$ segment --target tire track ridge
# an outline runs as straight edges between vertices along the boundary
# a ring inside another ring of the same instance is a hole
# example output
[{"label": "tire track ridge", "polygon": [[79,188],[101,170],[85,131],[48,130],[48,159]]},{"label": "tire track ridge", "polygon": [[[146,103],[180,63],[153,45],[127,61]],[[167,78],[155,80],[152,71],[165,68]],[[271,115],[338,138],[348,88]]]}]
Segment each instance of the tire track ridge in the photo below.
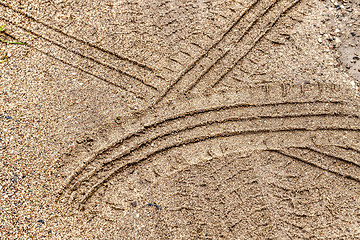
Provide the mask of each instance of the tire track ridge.
[{"label": "tire track ridge", "polygon": [[189,73],[195,66],[199,64],[201,60],[207,57],[211,50],[215,49],[218,44],[223,41],[226,36],[234,29],[236,25],[238,25],[241,20],[253,7],[260,2],[260,0],[256,0],[246,9],[245,9],[238,18],[231,26],[214,44],[187,67],[180,75],[164,92],[160,97],[156,100],[154,105],[156,105],[162,101],[171,91],[185,75]]},{"label": "tire track ridge", "polygon": [[[315,103],[333,104],[340,105],[347,107],[352,111],[351,106],[357,102],[358,102],[350,90],[345,87],[340,87],[334,92],[334,86],[326,84],[322,85],[316,84],[315,89],[310,87],[307,92],[308,95],[304,95],[302,91],[300,93],[298,89],[303,89],[302,85],[289,85],[285,88],[282,84],[274,84],[265,90],[268,90],[274,88],[270,93],[276,95],[271,98],[266,94],[257,94],[255,96],[253,91],[260,90],[260,92],[266,92],[262,86],[256,86],[243,89],[244,93],[236,92],[240,98],[233,97],[229,98],[222,93],[219,100],[216,96],[215,100],[207,100],[203,102],[200,102],[200,105],[195,104],[195,108],[192,107],[191,101],[185,107],[185,109],[176,109],[171,106],[163,107],[160,112],[166,112],[166,107],[167,107],[171,110],[175,109],[175,113],[175,114],[170,112],[170,116],[166,117],[161,116],[141,125],[126,133],[119,139],[100,149],[95,151],[92,155],[82,161],[82,164],[68,177],[59,193],[62,194],[63,191],[68,188],[75,178],[92,162],[101,155],[109,151],[140,133],[152,127],[155,127],[167,121],[175,120],[179,118],[193,115],[213,110],[213,111],[235,107],[244,107],[284,105],[294,104]],[[275,90],[279,87],[283,91],[279,93]],[[197,98],[193,99],[194,103],[198,103]],[[286,88],[286,94],[283,93]],[[220,99],[221,105],[218,104]],[[347,102],[348,98],[352,100],[348,101]],[[180,99],[182,103],[184,101]],[[229,105],[229,99],[231,100]],[[256,103],[261,102],[261,104]],[[181,112],[180,114],[176,112]]]},{"label": "tire track ridge", "polygon": [[[230,51],[227,51],[221,56],[212,64],[192,83],[184,90],[182,94],[186,94],[192,90],[201,80],[204,76],[210,72],[212,68],[216,65],[224,58],[228,55]],[[280,0],[277,0],[267,7],[263,13],[259,16],[248,26],[244,32],[236,42],[234,45],[236,45],[240,42],[242,41],[242,40],[256,24],[259,20],[273,8],[279,1]]]},{"label": "tire track ridge", "polygon": [[130,62],[131,63],[145,69],[149,71],[155,72],[155,70],[146,65],[133,60],[126,57],[102,48],[86,41],[78,38],[72,35],[68,34],[64,32],[59,29],[52,26],[39,20],[34,17],[15,8],[2,1],[0,1],[0,5],[9,9],[25,17],[42,25],[58,33],[74,40],[82,43],[98,50],[113,56],[119,59]]},{"label": "tire track ridge", "polygon": [[[26,46],[39,52],[64,64],[76,69],[89,75],[96,78],[97,79],[113,86],[117,87],[122,90],[126,92],[128,92],[132,94],[137,98],[144,101],[146,99],[135,92],[126,88],[123,86],[107,80],[106,79],[99,76],[83,69],[77,66],[65,61],[50,54],[42,50],[36,48],[30,44],[26,42]],[[9,36],[18,41],[20,41],[18,39],[9,34],[6,34]],[[1,16],[0,19],[2,19]]]},{"label": "tire track ridge", "polygon": [[[165,132],[167,133],[162,133],[156,136],[149,139],[145,139],[141,141],[135,145],[130,147],[122,153],[109,158],[101,163],[101,165],[95,169],[89,174],[90,176],[86,176],[77,182],[82,182],[86,179],[88,179],[103,168],[109,165],[112,165],[123,158],[131,155],[136,151],[141,151],[144,147],[148,146],[157,140],[163,138],[167,137],[171,137],[176,138],[175,134],[182,133],[188,131],[195,130],[200,127],[208,127],[209,125],[222,124],[232,122],[242,122],[255,120],[270,119],[290,119],[295,118],[295,119],[308,117],[341,116],[337,114],[332,115],[330,114],[311,114],[307,115],[303,115],[281,116],[273,117],[269,116],[263,117],[262,116],[258,117],[243,118],[239,117],[233,117],[221,120],[206,121],[202,123],[176,130]],[[165,141],[169,143],[169,140]]]},{"label": "tire track ridge", "polygon": [[[138,150],[149,145],[155,141],[162,138],[171,136],[172,137],[176,137],[175,135],[179,133],[183,133],[187,131],[195,130],[196,128],[203,127],[207,127],[212,125],[233,122],[250,122],[254,120],[273,119],[294,119],[312,117],[328,117],[332,116],[336,117],[343,116],[349,116],[342,114],[335,113],[331,114],[330,113],[316,114],[292,114],[275,116],[269,115],[250,117],[224,117],[226,119],[205,121],[201,123],[194,124],[182,128],[169,130],[165,129],[165,132],[155,133],[153,137],[146,134],[142,133],[144,139],[140,139],[135,145],[135,143],[131,146],[122,145],[123,150],[125,148],[122,153],[116,155],[109,158],[99,166],[98,170],[121,159],[122,158],[127,156]],[[359,116],[356,117],[359,118]]]},{"label": "tire track ridge", "polygon": [[258,37],[250,49],[240,58],[235,62],[232,67],[231,67],[213,83],[212,83],[210,88],[214,88],[215,87],[241,62],[256,46],[265,36],[268,32],[272,30],[272,29],[277,23],[284,15],[302,1],[300,0],[296,0],[280,14],[276,20],[269,26],[268,27],[266,31]]},{"label": "tire track ridge", "polygon": [[307,147],[305,148],[298,148],[301,149],[307,149],[311,151],[327,157],[329,157],[339,161],[341,161],[350,165],[356,167],[360,169],[360,165],[356,163],[351,161],[338,156],[321,151],[321,150],[314,147]]},{"label": "tire track ridge", "polygon": [[343,147],[345,146],[336,146],[346,150],[350,150],[356,152],[360,154],[360,150],[353,147],[347,146]]},{"label": "tire track ridge", "polygon": [[[11,24],[39,38],[41,38],[66,51],[70,52],[83,58],[91,61],[102,66],[117,72],[125,76],[135,80],[147,87],[152,89],[154,91],[159,92],[159,89],[152,85],[147,83],[142,79],[136,76],[130,74],[125,71],[122,70],[114,67],[96,59],[92,57],[90,57],[78,52],[71,49],[69,49],[58,43],[31,30],[21,26],[9,20],[2,17],[0,17],[1,20]],[[32,47],[36,50],[38,50],[38,48],[34,47]],[[52,55],[50,54],[48,53],[48,55]]]},{"label": "tire track ridge", "polygon": [[[212,139],[220,138],[224,138],[233,136],[249,134],[255,134],[279,132],[297,132],[320,131],[324,130],[331,131],[351,131],[360,132],[360,128],[355,129],[349,128],[333,128],[321,127],[321,128],[310,130],[306,128],[293,128],[277,130],[278,131],[272,130],[267,130],[245,131],[229,131],[208,136],[204,136],[198,137],[191,139],[175,144],[164,147],[148,154],[144,157],[135,161],[129,162],[115,169],[103,178],[90,189],[79,203],[84,205],[94,193],[104,184],[112,178],[117,174],[124,169],[134,166],[141,163],[145,161],[149,158],[160,153],[170,150],[170,149],[206,141]],[[343,176],[346,178],[360,182],[360,179],[357,179],[351,176],[345,176],[339,173],[333,172],[338,175]],[[315,164],[313,164],[307,163],[311,165],[318,166]],[[307,161],[303,160],[305,163]]]},{"label": "tire track ridge", "polygon": [[[72,174],[65,185],[65,189],[70,184],[76,175],[77,172],[82,171],[84,167],[85,167],[94,160],[101,155],[115,148],[124,142],[134,137],[138,134],[147,130],[158,126],[167,122],[176,120],[191,116],[194,116],[198,114],[207,113],[213,111],[218,111],[230,109],[251,107],[270,106],[274,106],[274,103],[267,104],[254,105],[248,104],[236,104],[228,106],[224,106],[212,108],[197,110],[187,112],[170,117],[162,119],[146,124],[135,131],[126,135],[120,139],[99,150],[94,153],[91,157],[84,161],[84,166],[75,171],[74,176]],[[326,104],[329,103],[334,104],[338,104],[342,105],[342,102],[330,101],[309,101],[304,104],[311,103],[322,103]],[[293,102],[291,103],[277,103],[280,105],[303,104],[300,102]]]},{"label": "tire track ridge", "polygon": [[[266,116],[244,117],[231,117],[220,120],[214,120],[206,121],[202,123],[196,124],[175,130],[172,130],[165,133],[161,133],[161,134],[154,137],[141,142],[137,144],[131,149],[126,150],[124,153],[119,155],[112,158],[106,163],[108,164],[121,158],[144,146],[151,144],[152,142],[161,138],[169,136],[173,136],[176,134],[181,133],[201,127],[207,127],[212,125],[233,122],[241,122],[257,120],[270,119],[286,119],[316,117],[347,117],[352,118],[348,115],[333,113],[335,114],[329,114],[325,113],[323,114],[302,114],[271,116],[272,115]],[[360,117],[356,116],[354,117],[357,119]]]},{"label": "tire track ridge", "polygon": [[286,152],[288,151],[280,150],[266,150],[269,152],[274,152],[292,159],[309,165],[322,170],[326,172],[328,172],[344,178],[347,179],[360,183],[360,178],[355,177],[341,173],[328,169],[316,164],[296,155]]}]

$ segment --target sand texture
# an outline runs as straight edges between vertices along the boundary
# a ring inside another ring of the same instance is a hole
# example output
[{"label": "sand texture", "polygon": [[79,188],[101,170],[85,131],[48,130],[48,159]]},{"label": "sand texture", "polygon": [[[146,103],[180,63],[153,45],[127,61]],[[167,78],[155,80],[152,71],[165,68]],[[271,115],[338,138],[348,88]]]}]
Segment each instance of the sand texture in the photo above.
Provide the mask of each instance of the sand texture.
[{"label": "sand texture", "polygon": [[98,0],[0,0],[0,26],[6,25],[0,33],[0,113],[0,239],[266,239],[360,239],[360,1],[283,0],[216,0],[212,1],[186,0],[182,1]]}]

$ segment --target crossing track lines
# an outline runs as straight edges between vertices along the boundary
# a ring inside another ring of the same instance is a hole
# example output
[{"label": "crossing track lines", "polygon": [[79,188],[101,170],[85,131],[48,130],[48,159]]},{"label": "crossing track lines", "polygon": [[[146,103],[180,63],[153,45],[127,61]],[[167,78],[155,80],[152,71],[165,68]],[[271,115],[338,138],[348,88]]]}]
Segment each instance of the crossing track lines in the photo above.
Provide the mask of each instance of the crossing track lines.
[{"label": "crossing track lines", "polygon": [[[122,56],[70,35],[43,22],[27,14],[15,9],[4,3],[0,2],[0,7],[3,15],[0,19],[10,25],[14,25],[14,28],[37,39],[32,42],[32,47],[54,57],[71,66],[74,66],[83,71],[97,77],[101,80],[107,82],[111,82],[133,92],[138,92],[147,99],[156,96],[160,90],[154,83],[163,81],[164,78],[157,74],[155,70],[143,64]],[[40,44],[49,45],[50,50],[46,51]],[[120,77],[109,77],[109,72]]]},{"label": "crossing track lines", "polygon": [[360,166],[354,162],[346,160],[342,158],[328,155],[318,150],[314,150],[313,148],[309,147],[304,147],[300,148],[292,148],[281,150],[271,150],[271,151],[292,159],[296,161],[302,162],[310,165],[321,170],[344,178],[350,180],[360,183]]},{"label": "crossing track lines", "polygon": [[[328,101],[310,100],[302,102],[299,97],[298,102],[287,101],[257,104],[241,104],[233,105],[219,104],[219,107],[212,107],[209,99],[210,106],[191,111],[179,112],[175,115],[161,116],[156,119],[157,113],[153,116],[144,114],[144,119],[148,120],[143,127],[98,151],[87,159],[83,163],[68,179],[64,186],[64,190],[76,191],[85,194],[80,203],[84,203],[100,188],[108,181],[121,172],[131,167],[135,167],[139,164],[162,153],[175,148],[181,148],[185,146],[218,139],[227,139],[234,136],[245,136],[252,135],[257,138],[263,135],[270,135],[275,138],[291,133],[299,136],[305,133],[325,137],[347,134],[353,138],[358,137],[360,131],[358,127],[360,122],[359,114],[348,103],[334,100]],[[161,108],[161,112],[167,112],[166,108]]]},{"label": "crossing track lines", "polygon": [[245,58],[276,24],[279,20],[289,12],[293,8],[301,2],[300,0],[294,1],[282,1],[277,0],[273,1],[254,1],[239,17],[230,28],[226,31],[222,37],[203,54],[184,70],[181,74],[160,97],[156,102],[156,104],[166,99],[176,98],[177,95],[187,93],[191,91],[196,92],[202,92],[210,86],[215,86],[219,82],[236,66]]}]

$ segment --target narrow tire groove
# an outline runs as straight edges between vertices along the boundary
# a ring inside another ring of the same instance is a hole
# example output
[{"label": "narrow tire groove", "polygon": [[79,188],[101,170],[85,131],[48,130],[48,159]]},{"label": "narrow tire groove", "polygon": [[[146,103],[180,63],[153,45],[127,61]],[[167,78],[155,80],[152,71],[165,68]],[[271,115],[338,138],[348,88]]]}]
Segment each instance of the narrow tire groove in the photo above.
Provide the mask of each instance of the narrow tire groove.
[{"label": "narrow tire groove", "polygon": [[342,174],[322,167],[316,164],[303,159],[302,158],[291,154],[284,151],[276,150],[267,150],[268,152],[272,152],[277,153],[284,156],[292,159],[309,165],[314,167],[338,176],[360,183],[360,179],[347,175]]},{"label": "narrow tire groove", "polygon": [[[137,93],[130,90],[121,85],[114,83],[103,78],[97,75],[83,69],[70,63],[56,57],[48,53],[34,47],[30,44],[26,43],[26,46],[45,55],[73,68],[85,73],[95,78],[108,84],[116,87],[126,92],[128,92],[132,94],[137,98],[144,101],[146,100],[145,98],[141,96]],[[17,40],[16,38],[12,36],[15,40]]]},{"label": "narrow tire groove", "polygon": [[[101,164],[96,171],[89,174],[92,175],[104,167],[114,163],[122,158],[130,155],[134,152],[143,148],[149,145],[153,142],[159,139],[188,131],[201,127],[232,122],[240,122],[256,120],[269,119],[294,119],[310,117],[322,117],[337,116],[335,117],[344,116],[348,115],[336,114],[328,114],[310,114],[306,115],[306,114],[299,115],[295,114],[293,115],[271,116],[265,116],[247,117],[249,118],[243,117],[233,117],[227,118],[220,120],[206,121],[202,123],[196,124],[175,130],[171,130],[167,132],[158,135],[149,139],[146,139],[137,144],[133,147],[123,152],[122,154],[114,156]],[[85,179],[89,179],[88,175]]]},{"label": "narrow tire groove", "polygon": [[[200,77],[195,80],[184,92],[183,94],[185,94],[189,92],[194,88],[196,87],[196,86],[206,74],[208,74],[215,65],[217,64],[230,53],[227,50],[221,57],[216,60],[214,64],[210,65],[200,76]],[[237,45],[251,30],[260,19],[272,9],[275,5],[275,4],[279,2],[279,0],[276,0],[276,1],[266,8],[264,12],[259,16],[248,26],[244,32],[236,42]],[[253,49],[251,48],[246,54],[245,52],[245,56]],[[253,45],[256,45],[256,41],[255,44]]]},{"label": "narrow tire groove", "polygon": [[238,18],[224,34],[208,49],[186,68],[180,75],[164,92],[160,97],[156,100],[154,105],[158,105],[172,90],[181,80],[184,76],[188,74],[196,65],[200,63],[201,60],[207,57],[211,50],[215,49],[217,45],[224,40],[225,37],[234,29],[236,25],[238,25],[243,17],[261,1],[259,0],[255,0],[251,5],[251,6],[246,9],[241,14]]},{"label": "narrow tire groove", "polygon": [[256,47],[257,43],[261,41],[266,35],[268,32],[272,30],[272,29],[277,23],[281,18],[284,15],[298,4],[302,1],[301,0],[297,0],[294,2],[282,12],[278,18],[269,26],[268,27],[266,31],[257,38],[251,48],[240,58],[234,63],[232,67],[231,67],[212,84],[210,88],[214,88],[215,87],[232,71],[235,67],[239,65],[240,61],[241,61]]},{"label": "narrow tire groove", "polygon": [[[9,23],[25,31],[30,33],[35,36],[43,39],[66,51],[68,51],[85,59],[87,59],[96,63],[102,66],[117,72],[126,76],[139,82],[145,86],[148,87],[157,92],[159,92],[159,89],[152,85],[147,83],[143,80],[124,71],[104,63],[92,57],[87,56],[76,51],[67,48],[56,42],[38,34],[32,30],[23,27],[9,20],[2,17],[0,17],[1,20]],[[36,50],[38,50],[38,48],[32,47]]]},{"label": "narrow tire groove", "polygon": [[325,156],[332,158],[339,161],[344,162],[351,165],[352,166],[359,168],[360,168],[360,165],[356,163],[342,158],[334,155],[333,154],[329,154],[321,151],[313,147],[300,148],[299,146],[299,149],[307,149],[314,152],[319,154]]},{"label": "narrow tire groove", "polygon": [[7,4],[3,2],[0,2],[0,5],[13,11],[25,17],[42,25],[62,35],[89,46],[103,52],[111,55],[121,60],[127,61],[133,64],[152,72],[155,72],[155,70],[147,66],[146,65],[133,60],[110,51],[102,48],[93,44],[66,33],[60,30],[33,17],[28,14],[14,8]]}]

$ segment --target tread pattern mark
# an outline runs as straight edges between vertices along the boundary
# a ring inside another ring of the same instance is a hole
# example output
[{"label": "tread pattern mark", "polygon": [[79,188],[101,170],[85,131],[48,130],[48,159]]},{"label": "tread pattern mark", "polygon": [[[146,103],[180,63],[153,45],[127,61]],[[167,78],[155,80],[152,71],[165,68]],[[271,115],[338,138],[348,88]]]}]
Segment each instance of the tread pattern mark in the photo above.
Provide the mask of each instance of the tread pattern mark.
[{"label": "tread pattern mark", "polygon": [[[45,44],[50,43],[51,50],[46,53],[46,55],[53,57],[71,66],[75,66],[82,71],[94,76],[95,75],[101,80],[106,78],[106,82],[112,82],[117,85],[121,85],[123,89],[128,89],[131,91],[143,92],[143,96],[149,95],[150,97],[159,91],[158,87],[152,85],[151,81],[160,81],[164,79],[153,70],[146,66],[128,59],[84,41],[76,38],[37,20],[28,15],[16,10],[12,10],[6,5],[0,2],[3,12],[9,15],[9,19],[25,20],[17,23],[4,17],[0,18],[3,21],[15,26],[20,30],[29,34],[38,40],[32,46],[35,50],[39,50],[43,53],[40,41],[41,39]],[[123,82],[115,83],[113,78],[105,77],[108,71],[119,74]],[[26,26],[29,19],[32,24],[31,28]],[[94,59],[93,55],[102,56]],[[49,36],[49,30],[53,34]],[[99,73],[105,75],[103,78]],[[120,65],[122,69],[118,68]]]},{"label": "tread pattern mark", "polygon": [[[224,105],[220,108],[213,110],[202,109],[195,112],[178,114],[177,116],[153,121],[151,117],[145,115],[145,119],[150,119],[147,124],[126,137],[97,152],[84,163],[68,180],[64,187],[74,191],[88,189],[80,202],[84,204],[96,191],[112,178],[124,170],[135,166],[159,154],[171,149],[199,143],[218,138],[227,138],[232,136],[245,135],[292,132],[295,134],[303,132],[313,132],[321,135],[328,131],[338,132],[359,133],[359,116],[351,109],[344,111],[348,105],[334,102],[318,102],[314,101],[303,103],[276,103],[248,106],[228,106]],[[297,105],[303,112],[291,113]],[[79,179],[71,188],[70,186],[75,178]],[[252,113],[252,108],[257,110]]]},{"label": "tread pattern mark", "polygon": [[[210,119],[214,118],[213,123],[218,122],[216,116],[215,118],[208,113],[214,112],[216,114],[223,111],[226,117],[234,116],[234,113],[230,113],[234,109],[247,109],[246,116],[252,108],[257,109],[260,107],[264,108],[274,106],[273,103],[257,105],[251,104],[242,104],[236,103],[236,99],[233,97],[234,103],[228,105],[220,104],[219,107],[214,106],[209,108],[206,101],[205,102],[204,107],[195,108],[194,110],[178,110],[174,109],[173,116],[170,111],[170,116],[160,117],[159,119],[157,111],[154,114],[155,118],[150,116],[146,116],[147,122],[143,126],[135,127],[136,130],[127,134],[123,137],[104,148],[94,153],[86,162],[89,163],[100,157],[102,155],[108,152],[123,146],[128,141],[132,142],[133,138],[137,138],[140,133],[142,137],[144,132],[154,133],[157,134],[156,128],[162,128],[164,124],[164,130],[167,131],[166,126],[172,125],[171,129],[176,129],[183,125],[189,125],[184,123],[177,125],[177,122],[184,119],[190,119],[194,117],[196,122],[196,117],[199,115],[204,115],[203,119],[205,123],[211,123],[211,120],[205,120],[207,115]],[[341,110],[339,108],[339,112],[336,112],[336,105],[342,103],[334,100],[330,102],[315,101],[310,105],[315,108],[314,104],[329,104],[333,105],[332,111],[337,114],[341,114]],[[295,102],[278,103],[279,106],[283,105],[302,104],[306,105],[309,101],[302,102],[297,101]],[[286,93],[291,93],[290,89],[286,88]],[[68,180],[71,182],[75,174]],[[76,172],[83,171],[82,167]],[[164,108],[160,108],[162,113],[164,112]],[[132,129],[132,127],[128,125],[127,129]],[[240,96],[247,97],[247,95],[238,95]],[[144,137],[151,137],[151,135],[147,136]],[[178,113],[183,111],[185,113]],[[157,136],[154,140],[158,138]],[[231,117],[228,119],[231,120]]]},{"label": "tread pattern mark", "polygon": [[[125,180],[139,191],[162,207],[162,211],[156,212],[162,217],[154,221],[154,225],[161,226],[158,232],[169,228],[174,230],[161,238],[173,239],[181,232],[183,238],[190,239],[234,239],[238,236],[243,236],[247,238],[278,239],[294,238],[307,239],[330,234],[332,239],[339,239],[343,238],[355,239],[358,234],[357,227],[359,223],[357,215],[359,208],[357,201],[357,191],[360,187],[359,183],[331,174],[327,174],[322,170],[316,168],[311,171],[312,166],[284,156],[274,152],[264,151],[257,151],[245,156],[233,153],[229,154],[222,153],[169,174],[165,171],[159,174],[155,180],[141,187],[144,183],[135,181],[148,177],[144,172],[145,167],[136,169],[132,175],[140,175],[134,179],[126,174],[112,181],[106,190],[100,196],[111,201],[103,205],[105,210],[110,203],[114,215],[103,213],[111,219],[115,219],[126,212],[126,207],[121,203],[134,197],[120,193],[133,191],[122,184]],[[154,216],[139,212],[144,222],[148,223]],[[335,221],[341,228],[335,232],[331,231]],[[89,205],[96,207],[100,203],[96,201]],[[340,191],[345,191],[345,195],[337,195]],[[112,197],[115,192],[122,195]],[[121,211],[114,210],[114,206],[121,209]],[[349,217],[350,212],[355,214]],[[161,237],[156,234],[154,238]],[[183,221],[176,219],[188,219]]]},{"label": "tread pattern mark", "polygon": [[[242,131],[232,131],[224,132],[220,134],[215,134],[208,136],[203,136],[191,139],[188,139],[182,142],[167,146],[156,150],[147,154],[143,157],[134,161],[129,162],[114,169],[108,172],[107,174],[101,173],[102,177],[99,178],[100,173],[100,169],[95,168],[95,171],[91,172],[90,177],[86,177],[85,180],[87,182],[91,182],[91,186],[89,190],[85,193],[84,197],[80,200],[80,204],[85,204],[94,194],[98,190],[114,177],[126,169],[137,165],[159,154],[174,148],[186,146],[190,144],[194,144],[214,139],[231,137],[235,136],[253,134],[275,133],[277,132],[281,133],[288,132],[298,133],[301,132],[310,131],[303,128],[292,128],[294,129],[278,130],[270,130],[250,131],[246,132]],[[322,128],[316,129],[312,132],[317,132],[321,133],[321,131],[340,132],[360,132],[360,128],[358,129],[342,128],[328,128],[324,127]],[[336,174],[355,181],[360,182],[359,179],[352,176],[342,174],[335,171],[327,170],[331,173]],[[101,167],[105,166],[114,162],[114,160],[112,159],[100,165]],[[96,180],[89,181],[95,174],[96,173]]]},{"label": "tread pattern mark", "polygon": [[[293,159],[310,165],[314,167],[335,175],[343,177],[347,179],[360,183],[359,173],[360,171],[360,166],[353,163],[343,159],[334,157],[329,157],[323,153],[318,151],[311,148],[293,148],[295,149],[281,150],[272,150],[275,152],[282,155]],[[323,157],[325,155],[327,159]]]},{"label": "tread pattern mark", "polygon": [[[282,153],[265,151],[261,153],[261,158],[265,160],[261,173],[259,172],[263,178],[264,188],[267,189],[268,197],[274,215],[277,215],[278,228],[282,235],[276,239],[286,238],[299,239],[321,239],[320,235],[333,239],[356,239],[359,235],[358,227],[360,223],[358,219],[359,206],[358,202],[359,182],[353,180],[342,175],[344,169],[337,168],[336,173],[332,173],[327,170],[333,170],[339,166],[330,159],[323,158],[316,154],[311,159],[312,152],[304,149],[290,148],[286,149],[281,149]],[[302,162],[303,160],[308,160],[316,165]],[[335,146],[324,146],[322,147],[331,149]],[[337,231],[332,231],[336,225]]]},{"label": "tread pattern mark", "polygon": [[[182,73],[161,96],[156,103],[162,102],[165,98],[169,99],[173,98],[180,93],[185,93],[191,91],[197,84],[202,85],[196,92],[201,92],[207,88],[209,84],[216,85],[223,78],[243,59],[247,56],[261,39],[272,29],[281,17],[302,1],[256,1],[248,7],[234,23],[225,33],[222,38],[213,45],[207,52],[202,55],[187,68]],[[229,50],[232,45],[235,53]],[[205,80],[201,80],[207,76],[209,77]],[[245,25],[245,30],[241,27]],[[260,15],[256,14],[260,11]]]}]

